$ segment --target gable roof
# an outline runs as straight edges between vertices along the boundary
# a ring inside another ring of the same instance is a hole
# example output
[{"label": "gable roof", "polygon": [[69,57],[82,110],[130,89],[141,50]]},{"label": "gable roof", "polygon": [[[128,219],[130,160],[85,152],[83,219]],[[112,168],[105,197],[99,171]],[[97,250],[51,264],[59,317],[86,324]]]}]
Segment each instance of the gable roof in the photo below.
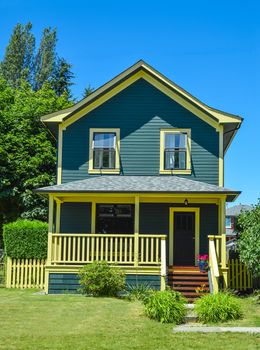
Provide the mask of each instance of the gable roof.
[{"label": "gable roof", "polygon": [[108,193],[157,193],[161,194],[165,193],[180,194],[198,194],[227,195],[227,201],[233,201],[240,193],[240,191],[236,191],[203,182],[193,180],[176,176],[149,176],[107,175],[105,176],[92,176],[85,179],[41,188],[35,190],[36,192],[43,193]]},{"label": "gable roof", "polygon": [[243,212],[247,211],[251,211],[253,208],[254,207],[250,205],[246,205],[240,204],[235,206],[234,206],[226,209],[226,216],[237,216],[241,214]]},{"label": "gable roof", "polygon": [[139,79],[143,78],[158,88],[163,92],[182,105],[196,115],[200,117],[214,127],[217,127],[223,124],[224,132],[224,151],[226,151],[241,123],[243,119],[239,116],[224,112],[208,106],[153,68],[142,60],[141,60],[136,63],[97,89],[88,96],[69,108],[43,116],[41,120],[50,127],[52,131],[58,124],[63,123],[65,127],[69,125],[98,106],[95,103],[99,100],[99,105],[103,103],[116,94]]}]

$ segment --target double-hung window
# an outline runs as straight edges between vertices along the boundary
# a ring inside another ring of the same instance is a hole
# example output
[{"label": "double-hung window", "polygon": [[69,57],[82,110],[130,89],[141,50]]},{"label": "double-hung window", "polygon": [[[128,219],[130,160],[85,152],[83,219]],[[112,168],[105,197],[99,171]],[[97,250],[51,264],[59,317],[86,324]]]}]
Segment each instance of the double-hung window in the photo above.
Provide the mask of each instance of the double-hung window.
[{"label": "double-hung window", "polygon": [[162,173],[174,173],[179,174],[183,173],[186,174],[191,172],[190,161],[190,129],[162,129],[161,132],[161,138],[160,171]]},{"label": "double-hung window", "polygon": [[119,173],[119,129],[90,129],[90,148],[89,171],[91,173]]}]

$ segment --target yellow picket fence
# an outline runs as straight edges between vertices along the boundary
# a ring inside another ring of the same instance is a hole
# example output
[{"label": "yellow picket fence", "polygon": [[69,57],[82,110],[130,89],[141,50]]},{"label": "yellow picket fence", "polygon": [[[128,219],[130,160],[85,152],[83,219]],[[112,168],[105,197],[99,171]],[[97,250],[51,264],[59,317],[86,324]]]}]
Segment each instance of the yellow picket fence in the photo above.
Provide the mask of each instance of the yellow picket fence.
[{"label": "yellow picket fence", "polygon": [[45,281],[45,267],[46,259],[14,259],[7,257],[6,281],[6,288],[38,288],[43,289]]},{"label": "yellow picket fence", "polygon": [[253,281],[251,272],[249,272],[244,264],[238,259],[230,259],[228,263],[228,287],[232,289],[239,290],[244,290],[251,289],[253,286]]}]

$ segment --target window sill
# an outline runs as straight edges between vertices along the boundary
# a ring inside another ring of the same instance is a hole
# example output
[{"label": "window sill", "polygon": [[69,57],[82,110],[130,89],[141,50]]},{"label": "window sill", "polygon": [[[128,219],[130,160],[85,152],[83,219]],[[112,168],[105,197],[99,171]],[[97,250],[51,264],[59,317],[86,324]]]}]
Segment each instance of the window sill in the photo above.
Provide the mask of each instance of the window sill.
[{"label": "window sill", "polygon": [[90,174],[120,174],[120,169],[89,169],[88,172]]},{"label": "window sill", "polygon": [[183,174],[190,175],[192,171],[190,170],[192,169],[178,170],[167,170],[161,169],[160,172],[160,174],[164,174],[173,175]]}]

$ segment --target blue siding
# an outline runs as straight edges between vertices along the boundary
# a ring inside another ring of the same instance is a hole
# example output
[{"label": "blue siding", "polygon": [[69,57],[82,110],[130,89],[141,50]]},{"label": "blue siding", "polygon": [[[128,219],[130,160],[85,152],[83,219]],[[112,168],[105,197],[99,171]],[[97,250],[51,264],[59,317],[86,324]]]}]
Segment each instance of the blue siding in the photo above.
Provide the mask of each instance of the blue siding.
[{"label": "blue siding", "polygon": [[159,175],[160,129],[173,127],[180,128],[191,128],[192,175],[182,175],[198,180],[218,185],[218,134],[215,129],[207,124],[144,80],[140,79],[136,82],[112,98],[71,125],[64,131],[63,138],[62,181],[66,182],[84,179],[88,176],[89,138],[89,128],[120,128],[121,138],[121,150],[120,154],[121,170],[122,175]]},{"label": "blue siding", "polygon": [[133,286],[143,284],[149,284],[150,287],[156,290],[160,290],[161,286],[161,279],[160,275],[127,275],[126,278],[126,282],[127,286]]},{"label": "blue siding", "polygon": [[[49,273],[49,288],[48,293],[51,294],[77,293],[80,293],[80,289],[79,278],[77,274],[73,273]],[[160,288],[160,275],[126,275],[126,284],[129,285],[146,283],[150,284],[152,288],[159,290]]]},{"label": "blue siding", "polygon": [[91,203],[68,203],[64,202],[66,203],[61,204],[61,233],[91,233]]}]

